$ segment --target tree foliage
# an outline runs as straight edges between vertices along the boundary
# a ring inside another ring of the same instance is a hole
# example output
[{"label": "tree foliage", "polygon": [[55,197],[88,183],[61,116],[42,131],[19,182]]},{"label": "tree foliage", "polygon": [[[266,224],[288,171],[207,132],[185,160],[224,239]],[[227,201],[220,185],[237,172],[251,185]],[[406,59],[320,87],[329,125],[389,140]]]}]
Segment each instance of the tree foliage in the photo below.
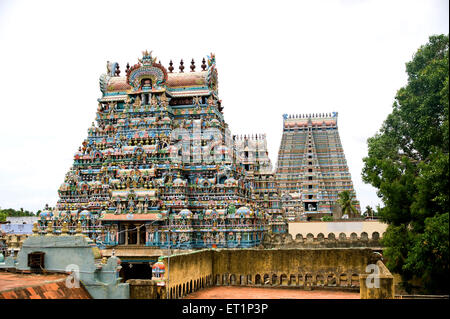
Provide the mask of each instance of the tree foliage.
[{"label": "tree foliage", "polygon": [[[34,213],[27,210],[25,210],[22,208],[19,209],[21,210],[17,210],[10,208],[6,209],[0,209],[0,216],[5,215],[4,216],[5,220],[6,220],[6,217],[15,217],[32,216],[36,216]],[[0,218],[0,222],[1,221],[1,217]]]},{"label": "tree foliage", "polygon": [[364,216],[367,217],[373,217],[377,215],[376,213],[371,206],[367,205],[364,212]]},{"label": "tree foliage", "polygon": [[[379,212],[381,218],[389,224],[383,241],[386,247],[387,266],[392,270],[401,274],[405,280],[414,275],[422,278],[428,288],[434,291],[449,291],[443,284],[442,269],[444,261],[448,270],[448,248],[449,230],[448,226],[449,196],[449,112],[448,87],[449,39],[448,35],[430,36],[428,43],[420,47],[406,67],[409,83],[398,91],[393,106],[393,111],[389,115],[376,135],[368,139],[368,156],[363,159],[364,165],[362,176],[364,181],[371,184],[378,189],[377,195],[382,199],[384,206]],[[428,245],[422,245],[425,240]],[[441,258],[444,254],[447,258]],[[443,243],[438,242],[444,239]]]},{"label": "tree foliage", "polygon": [[353,194],[349,191],[342,191],[342,192],[338,194],[338,198],[337,202],[340,206],[343,214],[347,214],[350,218],[359,217],[358,215],[358,211],[355,207],[355,201],[353,197]]}]

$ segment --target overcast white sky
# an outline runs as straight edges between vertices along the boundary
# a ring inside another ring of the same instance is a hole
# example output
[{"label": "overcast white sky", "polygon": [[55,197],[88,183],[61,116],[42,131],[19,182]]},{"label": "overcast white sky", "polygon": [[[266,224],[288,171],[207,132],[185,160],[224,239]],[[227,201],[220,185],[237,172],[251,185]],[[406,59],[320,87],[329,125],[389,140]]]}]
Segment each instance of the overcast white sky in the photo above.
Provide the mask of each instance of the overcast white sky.
[{"label": "overcast white sky", "polygon": [[181,57],[188,63],[193,57],[199,69],[201,59],[211,52],[215,52],[219,76],[219,95],[223,102],[225,118],[233,134],[267,133],[269,154],[275,167],[282,131],[282,114],[339,112],[338,122],[341,139],[357,194],[362,206],[380,204],[375,189],[361,181],[362,158],[367,155],[367,138],[374,135],[390,112],[396,91],[406,83],[405,64],[421,44],[425,44],[431,34],[449,33],[448,1],[355,1],[196,1],[8,1],[0,0],[0,120],[0,207],[33,210],[42,209],[46,203],[54,207],[57,200],[57,190],[73,160],[73,155],[87,135],[87,130],[94,118],[100,93],[98,82],[99,76],[106,71],[106,60],[119,62],[123,76],[126,63],[135,64],[142,51],[148,48],[166,67],[172,58],[177,71]]}]

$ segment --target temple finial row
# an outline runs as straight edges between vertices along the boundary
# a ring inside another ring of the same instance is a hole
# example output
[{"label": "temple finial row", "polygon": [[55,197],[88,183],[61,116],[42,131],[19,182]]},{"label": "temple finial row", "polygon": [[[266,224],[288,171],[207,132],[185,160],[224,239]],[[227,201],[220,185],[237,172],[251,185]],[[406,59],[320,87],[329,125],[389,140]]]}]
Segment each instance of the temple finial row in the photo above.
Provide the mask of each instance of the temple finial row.
[{"label": "temple finial row", "polygon": [[266,134],[247,134],[249,135],[246,134],[242,135],[233,135],[233,140],[261,140],[266,139]]},{"label": "temple finial row", "polygon": [[320,118],[337,117],[338,113],[339,112],[334,112],[330,113],[322,113],[304,114],[292,114],[288,115],[286,114],[283,116],[285,120],[286,119],[307,118]]},{"label": "temple finial row", "polygon": [[[112,77],[116,77],[120,76],[121,71],[120,70],[119,65],[117,62],[113,62],[107,61],[107,74]],[[179,69],[179,73],[184,73],[185,68],[183,59],[181,59],[180,62]],[[206,61],[204,57],[202,60],[202,64],[201,65],[202,71],[206,71],[207,67]],[[195,72],[196,67],[194,59],[191,60],[191,64],[190,66],[191,72]],[[168,69],[169,73],[173,73],[174,69],[172,60],[170,60]],[[130,69],[130,65],[127,61],[126,68],[126,73],[127,75]],[[159,61],[159,64],[161,64],[161,61]]]},{"label": "temple finial row", "polygon": [[[181,59],[180,62],[179,71],[180,69],[179,73],[184,73],[184,70],[185,68],[183,59]],[[170,60],[168,69],[169,71],[169,73],[173,73],[174,68],[173,66],[173,62],[174,61]],[[202,59],[202,63],[201,65],[202,71],[206,71],[206,69],[207,67],[205,58]],[[194,59],[191,60],[191,64],[190,66],[191,72],[195,72],[195,68],[196,68]]]}]

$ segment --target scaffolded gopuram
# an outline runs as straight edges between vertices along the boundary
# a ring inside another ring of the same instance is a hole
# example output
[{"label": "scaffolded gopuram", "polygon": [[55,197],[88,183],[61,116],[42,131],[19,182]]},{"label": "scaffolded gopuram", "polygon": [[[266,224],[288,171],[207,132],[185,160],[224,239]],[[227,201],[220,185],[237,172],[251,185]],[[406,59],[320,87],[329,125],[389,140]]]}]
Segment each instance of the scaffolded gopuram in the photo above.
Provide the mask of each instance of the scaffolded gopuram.
[{"label": "scaffolded gopuram", "polygon": [[[259,245],[268,227],[273,213],[279,212],[278,194],[273,175],[262,170],[271,165],[268,159],[250,163],[247,157],[240,158],[242,154],[248,154],[248,150],[239,150],[240,145],[245,146],[242,139],[231,136],[223,115],[223,108],[218,96],[218,78],[214,54],[203,60],[198,72],[193,59],[189,71],[184,71],[184,62],[180,62],[179,70],[176,74],[171,60],[168,70],[146,50],[138,63],[130,67],[127,63],[125,76],[120,76],[119,64],[107,62],[107,73],[100,76],[100,89],[103,97],[99,98],[96,121],[88,130],[88,135],[75,155],[73,165],[59,189],[59,200],[54,210],[46,209],[40,216],[40,232],[59,232],[66,222],[70,233],[81,232],[95,239],[97,243],[107,247],[119,245],[138,245],[150,247],[187,249],[211,247],[250,247]],[[260,145],[265,145],[265,136],[260,135]],[[263,188],[255,191],[255,183]]]},{"label": "scaffolded gopuram", "polygon": [[[312,217],[321,217],[325,215],[331,215],[336,207],[339,192],[347,190],[356,198],[351,177],[345,157],[339,135],[337,121],[338,116],[337,112],[323,114],[284,115],[282,139],[278,155],[276,174],[282,198],[281,202],[288,220]],[[360,210],[359,204],[356,200],[356,209]]]}]

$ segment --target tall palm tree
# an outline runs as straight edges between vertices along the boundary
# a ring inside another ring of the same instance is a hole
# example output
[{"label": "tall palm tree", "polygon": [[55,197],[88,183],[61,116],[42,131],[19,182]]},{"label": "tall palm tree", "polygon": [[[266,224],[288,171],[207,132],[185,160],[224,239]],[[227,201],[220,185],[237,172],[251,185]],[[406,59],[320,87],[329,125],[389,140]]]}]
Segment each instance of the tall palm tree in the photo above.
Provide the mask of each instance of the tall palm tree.
[{"label": "tall palm tree", "polygon": [[374,212],[371,206],[367,205],[366,208],[365,213],[366,217],[372,217],[373,219],[374,213]]},{"label": "tall palm tree", "polygon": [[350,218],[358,217],[358,212],[354,205],[353,194],[349,191],[344,191],[338,194],[339,200],[338,198],[337,202],[340,206],[343,214],[347,214]]}]

